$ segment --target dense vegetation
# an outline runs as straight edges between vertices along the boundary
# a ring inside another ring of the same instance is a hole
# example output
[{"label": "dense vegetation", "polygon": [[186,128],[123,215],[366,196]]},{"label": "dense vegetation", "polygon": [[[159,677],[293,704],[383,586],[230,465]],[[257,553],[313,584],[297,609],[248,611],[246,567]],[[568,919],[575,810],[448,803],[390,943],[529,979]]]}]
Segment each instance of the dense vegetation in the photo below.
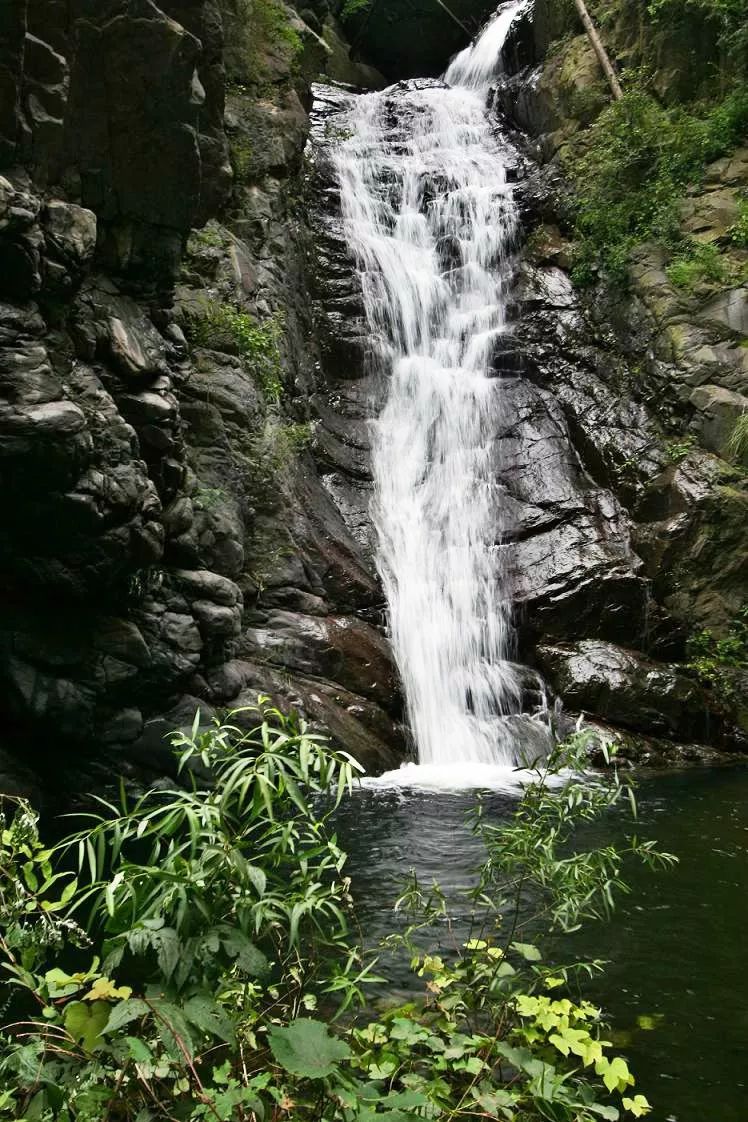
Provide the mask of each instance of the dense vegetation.
[{"label": "dense vegetation", "polygon": [[[595,121],[570,166],[578,187],[576,280],[588,282],[596,263],[601,262],[614,280],[624,280],[633,246],[648,241],[660,242],[672,251],[671,280],[687,288],[698,275],[725,281],[728,266],[715,247],[695,244],[682,234],[679,210],[688,185],[698,182],[707,164],[735,147],[748,130],[748,86],[739,86],[712,106],[663,107],[652,93],[632,86],[621,100],[610,105]],[[733,234],[736,244],[741,244],[745,233],[739,223]]]},{"label": "dense vegetation", "polygon": [[[484,841],[486,856],[471,894],[474,938],[440,956],[422,949],[435,923],[448,926],[448,906],[438,889],[407,884],[398,905],[413,921],[388,939],[389,950],[408,954],[423,997],[374,1017],[367,1006],[369,987],[383,981],[384,958],[377,964],[350,934],[355,914],[330,817],[355,780],[355,764],[261,698],[259,710],[232,713],[229,724],[174,737],[185,785],[101,805],[80,830],[53,849],[42,847],[34,814],[25,802],[5,799],[0,848],[0,954],[8,981],[0,1046],[0,1116],[30,1122],[146,1122],[150,1120],[381,1119],[389,1122],[466,1117],[589,1121],[647,1114],[649,1107],[623,1057],[611,1055],[599,1009],[570,995],[594,963],[549,962],[542,947],[552,936],[611,911],[627,855],[657,865],[671,860],[634,836],[624,848],[586,849],[575,832],[630,794],[614,773],[606,784],[569,779],[585,757],[585,737],[578,734],[541,764],[508,823],[486,821],[478,805],[474,825]],[[562,785],[548,783],[553,773],[570,768]]]},{"label": "dense vegetation", "polygon": [[[727,239],[727,246],[703,245],[687,236],[682,227],[681,206],[689,189],[698,186],[709,163],[733,150],[748,135],[748,22],[744,0],[651,0],[641,14],[640,43],[633,52],[640,65],[622,74],[624,98],[606,108],[566,151],[565,166],[577,187],[575,280],[585,285],[591,282],[600,266],[614,282],[625,283],[632,247],[645,242],[657,242],[667,249],[670,257],[669,276],[673,284],[689,292],[702,281],[717,284],[741,283],[748,269],[742,257],[720,251],[731,246],[742,249],[746,246],[745,205]],[[695,78],[692,92],[698,100],[688,100],[675,86],[668,88],[666,101],[656,90],[657,44],[666,41],[717,45],[719,58],[703,65],[709,79]],[[603,27],[614,17],[609,5],[594,5]]]},{"label": "dense vegetation", "polygon": [[746,10],[745,0],[649,0],[647,7],[649,13],[659,25],[666,27],[692,26],[695,17],[715,29],[717,42],[736,70],[748,71],[748,14]]}]

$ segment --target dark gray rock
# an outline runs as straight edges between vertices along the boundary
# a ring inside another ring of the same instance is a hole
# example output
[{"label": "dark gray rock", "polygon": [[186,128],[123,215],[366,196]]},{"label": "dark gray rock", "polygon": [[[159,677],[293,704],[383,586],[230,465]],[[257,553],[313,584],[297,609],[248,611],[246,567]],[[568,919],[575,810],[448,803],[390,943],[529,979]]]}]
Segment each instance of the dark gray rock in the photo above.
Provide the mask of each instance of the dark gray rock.
[{"label": "dark gray rock", "polygon": [[540,645],[537,652],[540,665],[559,694],[570,708],[590,713],[604,721],[646,734],[730,746],[731,729],[725,726],[721,708],[696,680],[681,673],[674,667],[646,659],[637,652],[594,640],[585,640],[574,644]]}]

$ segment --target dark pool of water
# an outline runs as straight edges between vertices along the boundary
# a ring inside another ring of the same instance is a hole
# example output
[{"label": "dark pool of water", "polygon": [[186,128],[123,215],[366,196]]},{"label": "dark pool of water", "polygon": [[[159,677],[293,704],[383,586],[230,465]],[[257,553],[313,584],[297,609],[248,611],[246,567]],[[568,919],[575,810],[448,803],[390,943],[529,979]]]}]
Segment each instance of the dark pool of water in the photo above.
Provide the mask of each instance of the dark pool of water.
[{"label": "dark pool of water", "polygon": [[[569,939],[569,954],[610,960],[604,977],[591,981],[587,995],[607,1009],[619,1051],[626,1055],[637,1077],[637,1089],[647,1094],[654,1107],[652,1122],[748,1122],[748,767],[692,770],[639,777],[639,836],[653,838],[680,858],[677,868],[657,875],[633,866],[630,871],[631,895],[621,898],[613,921],[594,925]],[[340,813],[339,837],[347,852],[363,932],[372,944],[394,925],[391,909],[402,876],[412,867],[425,882],[437,879],[453,900],[470,881],[470,871],[480,859],[480,847],[465,820],[475,797],[468,793],[411,791],[360,790]],[[499,818],[511,812],[512,796],[494,793],[489,798],[490,814]],[[597,829],[600,841],[624,828],[613,818]],[[407,974],[390,965],[394,987],[407,985]]]}]

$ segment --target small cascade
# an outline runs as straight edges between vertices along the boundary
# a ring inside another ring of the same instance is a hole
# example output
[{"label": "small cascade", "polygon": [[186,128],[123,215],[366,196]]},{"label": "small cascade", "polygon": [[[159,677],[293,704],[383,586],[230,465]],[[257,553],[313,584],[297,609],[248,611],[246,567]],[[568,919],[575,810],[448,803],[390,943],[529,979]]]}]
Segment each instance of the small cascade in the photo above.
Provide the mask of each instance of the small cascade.
[{"label": "small cascade", "polygon": [[457,86],[478,91],[485,91],[501,70],[502,51],[510,30],[516,19],[531,7],[530,0],[512,1],[502,6],[477,39],[453,59],[444,76],[447,84],[453,87]]},{"label": "small cascade", "polygon": [[374,426],[373,456],[376,496],[373,513],[379,540],[379,565],[388,603],[393,647],[404,685],[408,715],[421,764],[514,764],[518,758],[517,716],[522,708],[524,671],[512,661],[511,602],[505,579],[496,437],[502,423],[502,383],[496,357],[507,350],[506,310],[518,220],[506,171],[510,151],[488,119],[485,92],[500,66],[501,50],[513,21],[527,5],[521,0],[504,5],[474,44],[455,58],[442,81],[412,81],[356,98],[345,123],[349,133],[335,153],[346,236],[357,261],[376,365],[388,384],[386,402]]}]

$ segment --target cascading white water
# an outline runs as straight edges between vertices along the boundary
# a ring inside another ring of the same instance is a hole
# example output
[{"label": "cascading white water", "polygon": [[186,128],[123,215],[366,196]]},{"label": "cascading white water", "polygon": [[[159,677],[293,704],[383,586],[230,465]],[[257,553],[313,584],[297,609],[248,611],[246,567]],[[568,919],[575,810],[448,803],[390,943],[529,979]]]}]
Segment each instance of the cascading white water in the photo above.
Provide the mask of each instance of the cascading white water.
[{"label": "cascading white water", "polygon": [[455,57],[446,71],[445,80],[449,86],[459,86],[481,91],[485,90],[501,68],[501,53],[512,25],[519,15],[530,8],[530,0],[517,0],[503,5],[476,40]]},{"label": "cascading white water", "polygon": [[513,19],[526,4],[523,0],[505,5],[474,44],[455,58],[442,82],[416,82],[358,97],[347,123],[352,134],[338,146],[336,157],[346,235],[358,261],[365,306],[378,362],[389,382],[386,403],[374,427],[373,460],[376,489],[374,517],[379,537],[379,563],[389,607],[392,642],[404,685],[408,712],[421,763],[514,764],[517,754],[509,715],[520,711],[521,682],[510,657],[511,639],[510,604],[503,582],[493,437],[501,410],[501,381],[492,376],[492,360],[507,329],[505,311],[510,260],[517,220],[500,144],[486,116],[485,92],[500,63],[501,49]]}]

